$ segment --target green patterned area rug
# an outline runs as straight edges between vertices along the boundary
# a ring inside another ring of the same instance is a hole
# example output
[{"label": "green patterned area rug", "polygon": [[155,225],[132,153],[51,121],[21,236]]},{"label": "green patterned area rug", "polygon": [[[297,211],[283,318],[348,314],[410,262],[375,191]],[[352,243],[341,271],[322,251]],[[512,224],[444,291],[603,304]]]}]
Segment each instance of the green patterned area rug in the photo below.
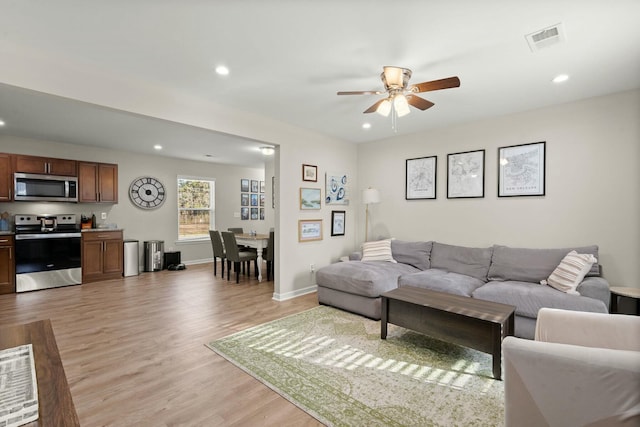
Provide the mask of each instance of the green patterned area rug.
[{"label": "green patterned area rug", "polygon": [[492,378],[492,360],[490,355],[433,339],[390,324],[387,340],[380,340],[380,322],[324,306],[320,306],[307,311],[255,327],[209,343],[208,347],[262,382],[323,423],[331,426],[494,426],[503,424],[504,410],[504,384]]}]

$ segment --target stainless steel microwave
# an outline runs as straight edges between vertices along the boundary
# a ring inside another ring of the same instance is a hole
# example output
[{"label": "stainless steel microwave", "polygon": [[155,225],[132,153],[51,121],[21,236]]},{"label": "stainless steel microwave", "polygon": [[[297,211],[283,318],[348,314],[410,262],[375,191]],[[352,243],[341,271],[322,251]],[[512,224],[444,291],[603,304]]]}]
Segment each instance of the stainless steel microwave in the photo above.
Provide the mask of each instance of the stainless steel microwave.
[{"label": "stainless steel microwave", "polygon": [[78,202],[78,181],[77,177],[47,175],[19,173],[14,173],[14,201],[45,201],[68,202]]}]

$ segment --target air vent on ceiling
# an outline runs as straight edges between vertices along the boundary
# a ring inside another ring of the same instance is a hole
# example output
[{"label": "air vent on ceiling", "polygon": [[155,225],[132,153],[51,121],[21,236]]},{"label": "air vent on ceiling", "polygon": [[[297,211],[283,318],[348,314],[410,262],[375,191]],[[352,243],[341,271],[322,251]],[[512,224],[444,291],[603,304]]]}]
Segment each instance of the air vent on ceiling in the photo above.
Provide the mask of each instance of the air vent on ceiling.
[{"label": "air vent on ceiling", "polygon": [[542,49],[564,42],[565,40],[564,30],[562,24],[557,24],[526,35],[525,37],[532,52],[536,52]]}]

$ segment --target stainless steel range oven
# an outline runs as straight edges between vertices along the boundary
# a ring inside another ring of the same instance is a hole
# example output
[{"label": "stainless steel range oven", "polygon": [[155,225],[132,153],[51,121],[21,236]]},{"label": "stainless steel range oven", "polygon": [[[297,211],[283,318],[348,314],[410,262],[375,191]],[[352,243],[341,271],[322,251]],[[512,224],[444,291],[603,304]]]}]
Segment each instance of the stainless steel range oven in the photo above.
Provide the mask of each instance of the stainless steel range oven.
[{"label": "stainless steel range oven", "polygon": [[22,292],[71,285],[80,284],[82,279],[81,264],[81,233],[74,214],[56,215],[44,215],[16,214],[15,219],[15,251],[16,273],[16,292]]}]

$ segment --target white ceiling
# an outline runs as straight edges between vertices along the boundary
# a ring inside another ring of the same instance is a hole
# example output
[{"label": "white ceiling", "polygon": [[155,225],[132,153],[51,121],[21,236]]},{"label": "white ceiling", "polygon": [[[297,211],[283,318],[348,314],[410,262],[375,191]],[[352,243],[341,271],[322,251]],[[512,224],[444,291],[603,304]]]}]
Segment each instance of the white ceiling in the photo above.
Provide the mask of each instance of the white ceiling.
[{"label": "white ceiling", "polygon": [[[108,2],[0,0],[0,51],[37,52],[62,58],[76,69],[95,69],[123,80],[152,82],[155,86],[234,109],[256,114],[350,142],[365,142],[473,120],[512,113],[640,87],[640,0],[540,0],[535,2],[515,0],[419,1],[336,0],[314,1],[287,0],[199,1],[112,1]],[[217,163],[259,163],[264,161],[255,148],[264,144],[211,132],[0,84],[0,117],[8,123],[0,132],[136,151],[149,150],[147,143],[165,145],[164,155],[205,160],[204,155],[215,150]],[[396,133],[391,128],[391,119],[374,114],[361,114],[381,96],[336,96],[338,90],[382,90],[379,74],[385,64],[413,69],[411,84],[458,75],[462,87],[422,94],[436,105],[423,113],[416,109],[398,121]],[[560,22],[564,26],[566,42],[532,53],[524,36]],[[228,77],[216,76],[214,68],[222,63],[232,70]],[[570,80],[560,86],[550,82],[559,73],[570,74]],[[361,128],[365,120],[373,125],[368,131]]]}]

